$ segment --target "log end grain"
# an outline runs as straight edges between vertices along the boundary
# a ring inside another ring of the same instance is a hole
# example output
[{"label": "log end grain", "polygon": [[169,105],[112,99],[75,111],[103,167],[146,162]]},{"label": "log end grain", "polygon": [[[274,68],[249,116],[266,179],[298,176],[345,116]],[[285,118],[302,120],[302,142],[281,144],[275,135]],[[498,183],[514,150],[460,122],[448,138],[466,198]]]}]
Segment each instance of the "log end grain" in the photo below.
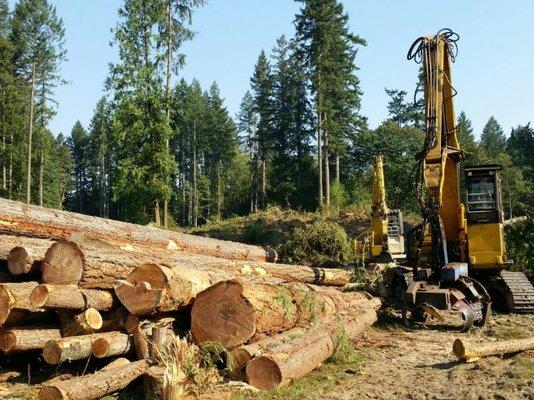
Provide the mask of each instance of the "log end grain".
[{"label": "log end grain", "polygon": [[98,330],[102,327],[103,323],[103,319],[101,315],[97,310],[93,308],[88,308],[83,314],[84,318],[84,322],[87,326],[88,327],[94,330]]},{"label": "log end grain", "polygon": [[78,284],[82,277],[85,261],[82,251],[78,247],[76,243],[63,240],[55,243],[48,249],[42,262],[42,280],[44,283],[59,284]]},{"label": "log end grain", "polygon": [[453,352],[458,359],[465,359],[466,357],[466,348],[462,340],[460,339],[455,339],[454,343],[453,344]]},{"label": "log end grain", "polygon": [[68,400],[68,396],[64,391],[59,388],[52,386],[45,386],[40,390],[39,395],[39,400]]},{"label": "log end grain", "polygon": [[19,275],[31,272],[34,267],[34,260],[32,260],[27,250],[24,247],[18,246],[12,249],[8,255],[7,262],[8,268],[11,274],[15,275]]},{"label": "log end grain", "polygon": [[196,343],[211,341],[218,342],[228,348],[237,346],[245,342],[253,336],[256,330],[254,309],[243,296],[243,287],[238,281],[225,281],[214,285],[200,293],[194,302],[191,314],[191,332]]},{"label": "log end grain", "polygon": [[5,353],[9,353],[14,348],[15,348],[17,341],[16,336],[11,332],[5,332],[0,335],[0,350],[4,351]]},{"label": "log end grain", "polygon": [[106,357],[109,353],[111,348],[110,344],[106,339],[100,338],[95,340],[92,344],[92,354],[97,358],[102,358]]},{"label": "log end grain", "polygon": [[14,305],[15,301],[10,291],[4,286],[0,286],[0,325],[4,324],[9,316],[12,309]]},{"label": "log end grain", "polygon": [[273,390],[279,387],[282,382],[282,373],[277,365],[274,361],[267,357],[260,356],[255,358],[246,364],[246,377],[249,384],[261,390]]},{"label": "log end grain", "polygon": [[61,362],[61,358],[62,350],[57,341],[55,340],[49,340],[45,345],[43,349],[43,357],[48,364],[52,365],[56,365]]},{"label": "log end grain", "polygon": [[45,306],[49,296],[49,290],[47,286],[43,284],[41,284],[36,287],[32,292],[30,296],[30,303],[36,308],[40,308],[44,306]]},{"label": "log end grain", "polygon": [[119,280],[115,286],[115,294],[126,309],[131,313],[135,315],[141,316],[150,314],[154,312],[161,301],[164,290],[162,289],[155,289],[147,282],[140,281],[135,284],[125,281]]}]

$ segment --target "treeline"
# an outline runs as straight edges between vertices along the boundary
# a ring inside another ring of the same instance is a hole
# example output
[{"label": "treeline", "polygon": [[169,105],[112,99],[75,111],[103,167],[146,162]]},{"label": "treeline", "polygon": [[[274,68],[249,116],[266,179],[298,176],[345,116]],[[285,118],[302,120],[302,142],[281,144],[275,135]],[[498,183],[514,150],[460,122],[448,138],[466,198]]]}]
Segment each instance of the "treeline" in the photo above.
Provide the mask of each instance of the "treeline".
[{"label": "treeline", "polygon": [[[229,114],[216,82],[204,89],[197,81],[187,82],[178,76],[186,58],[180,51],[184,42],[195,38],[190,26],[193,12],[203,2],[199,0],[125,0],[118,13],[119,21],[113,32],[120,60],[110,68],[105,95],[97,104],[88,127],[76,122],[69,137],[53,136],[46,125],[54,113],[53,88],[62,82],[58,72],[60,64],[65,58],[63,25],[48,0],[19,0],[10,13],[6,0],[0,0],[0,56],[5,67],[0,70],[2,196],[91,214],[143,223],[152,222],[163,225],[197,226],[209,220],[250,213],[274,205],[301,210],[338,209],[348,204],[369,205],[373,155],[384,155],[388,205],[418,212],[417,202],[408,195],[409,176],[422,145],[424,121],[421,101],[408,102],[406,92],[387,88],[389,117],[377,129],[370,129],[359,108],[362,96],[358,78],[357,51],[366,41],[349,31],[347,14],[338,0],[299,0],[301,7],[295,18],[295,37],[279,37],[270,52],[261,51],[251,76],[249,89],[234,120]],[[494,117],[489,120],[478,140],[465,113],[458,115],[458,134],[469,163],[502,163],[506,215],[518,215],[532,212],[532,155],[533,129],[528,124],[514,129],[508,139]],[[31,37],[39,31],[43,36]]]}]

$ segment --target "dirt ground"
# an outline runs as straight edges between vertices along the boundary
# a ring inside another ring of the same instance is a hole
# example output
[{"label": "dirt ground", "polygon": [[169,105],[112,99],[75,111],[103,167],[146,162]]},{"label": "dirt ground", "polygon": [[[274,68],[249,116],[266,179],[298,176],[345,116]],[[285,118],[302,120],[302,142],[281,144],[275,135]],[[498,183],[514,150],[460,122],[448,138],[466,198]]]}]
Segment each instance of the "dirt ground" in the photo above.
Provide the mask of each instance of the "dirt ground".
[{"label": "dirt ground", "polygon": [[474,343],[532,336],[534,332],[534,315],[496,315],[489,327],[473,331],[468,334],[447,330],[445,326],[431,325],[422,329],[407,331],[400,326],[400,320],[396,315],[389,313],[382,316],[378,327],[369,332],[359,345],[364,353],[364,361],[359,373],[346,379],[340,379],[333,392],[321,394],[321,398],[334,400],[357,399],[480,399],[534,399],[534,352],[528,352],[503,358],[497,357],[484,358],[475,363],[467,364],[458,361],[452,353],[452,345],[455,338],[460,337]]},{"label": "dirt ground", "polygon": [[[218,400],[223,398],[264,400],[269,399],[318,399],[337,400],[360,399],[472,399],[476,400],[497,399],[509,400],[518,399],[534,399],[534,350],[506,357],[489,357],[470,364],[459,362],[452,353],[452,344],[455,338],[460,337],[472,343],[527,337],[534,335],[534,315],[495,315],[489,327],[474,330],[467,334],[452,331],[450,325],[430,325],[407,332],[402,325],[399,315],[390,311],[383,311],[375,327],[356,343],[361,362],[357,365],[340,367],[326,364],[290,387],[271,393],[242,392],[238,396],[230,395],[217,396]],[[28,391],[28,387],[20,382],[18,383],[0,383],[0,399],[34,399],[35,392]],[[137,398],[134,388],[118,397],[123,400]]]}]

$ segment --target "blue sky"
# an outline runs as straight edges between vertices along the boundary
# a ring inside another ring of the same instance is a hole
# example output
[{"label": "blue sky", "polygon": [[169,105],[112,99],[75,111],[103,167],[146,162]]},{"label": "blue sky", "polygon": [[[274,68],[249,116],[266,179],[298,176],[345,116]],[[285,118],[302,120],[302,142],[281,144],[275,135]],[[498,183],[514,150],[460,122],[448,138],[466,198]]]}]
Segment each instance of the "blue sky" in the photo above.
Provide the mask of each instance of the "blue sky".
[{"label": "blue sky", "polygon": [[[424,34],[433,33],[443,27],[449,27],[460,34],[459,55],[453,69],[453,82],[459,93],[456,99],[457,110],[464,110],[472,121],[478,136],[489,116],[494,115],[503,126],[507,135],[511,127],[534,120],[534,1],[454,0],[443,1],[421,0],[382,0],[368,1],[344,0],[345,9],[349,13],[351,30],[367,39],[368,46],[360,49],[357,60],[363,93],[362,111],[369,119],[370,126],[375,127],[387,116],[385,87],[405,89],[411,96],[415,87],[418,65],[406,60],[406,52],[413,40]],[[293,36],[293,19],[300,5],[290,0],[211,0],[194,14],[193,29],[199,33],[194,40],[184,46],[188,65],[179,73],[188,80],[196,77],[206,89],[213,80],[218,82],[232,116],[237,112],[241,98],[249,86],[249,79],[260,49],[272,49],[276,38],[282,34]],[[51,0],[66,24],[66,43],[69,60],[63,65],[62,74],[71,84],[57,89],[58,111],[50,126],[54,133],[69,133],[74,122],[79,119],[85,126],[89,123],[95,103],[103,93],[102,89],[108,70],[108,63],[116,58],[116,49],[108,45],[112,37],[109,29],[116,25],[116,13],[122,2],[118,0]]]}]

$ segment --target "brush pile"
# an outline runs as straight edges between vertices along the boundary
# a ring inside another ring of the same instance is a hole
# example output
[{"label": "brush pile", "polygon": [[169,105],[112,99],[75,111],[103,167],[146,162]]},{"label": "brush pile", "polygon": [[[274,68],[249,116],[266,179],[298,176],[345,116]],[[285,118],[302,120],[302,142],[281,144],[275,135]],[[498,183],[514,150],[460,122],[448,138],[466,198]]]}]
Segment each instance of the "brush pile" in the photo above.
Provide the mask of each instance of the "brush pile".
[{"label": "brush pile", "polygon": [[[187,375],[192,368],[176,365],[181,360],[168,356],[189,342],[200,353],[210,348],[225,349],[218,367],[260,389],[272,389],[285,385],[315,369],[333,353],[340,332],[353,340],[375,322],[379,301],[363,292],[341,292],[338,288],[348,283],[349,274],[346,270],[313,268],[305,266],[276,264],[276,252],[260,247],[218,240],[28,205],[0,199],[0,366],[2,370],[30,365],[42,372],[37,384],[40,399],[96,399],[123,389],[136,379],[143,377],[146,398],[163,398],[165,393],[177,389],[169,376]],[[66,370],[75,371],[75,377],[65,380],[58,373]],[[88,366],[96,366],[101,367],[93,374],[86,374]]]}]

